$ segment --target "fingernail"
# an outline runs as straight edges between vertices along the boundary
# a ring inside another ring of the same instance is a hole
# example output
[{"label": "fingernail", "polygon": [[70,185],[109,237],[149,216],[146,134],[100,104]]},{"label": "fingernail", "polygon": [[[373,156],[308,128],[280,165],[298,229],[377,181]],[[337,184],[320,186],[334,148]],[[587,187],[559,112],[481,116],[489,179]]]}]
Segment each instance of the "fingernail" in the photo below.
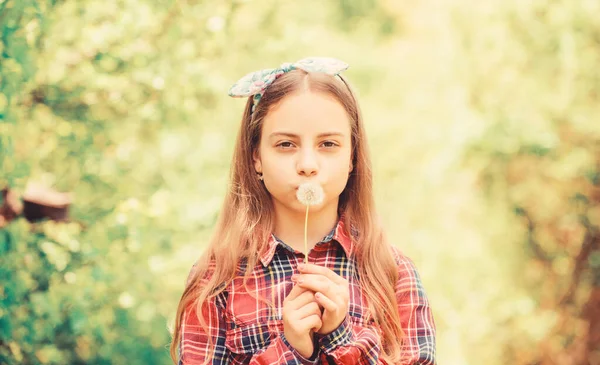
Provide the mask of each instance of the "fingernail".
[{"label": "fingernail", "polygon": [[291,280],[295,281],[296,280],[297,280],[299,276],[295,274],[294,273],[291,277]]},{"label": "fingernail", "polygon": [[298,267],[299,270],[303,270],[305,267],[305,265],[303,264],[299,264]]}]

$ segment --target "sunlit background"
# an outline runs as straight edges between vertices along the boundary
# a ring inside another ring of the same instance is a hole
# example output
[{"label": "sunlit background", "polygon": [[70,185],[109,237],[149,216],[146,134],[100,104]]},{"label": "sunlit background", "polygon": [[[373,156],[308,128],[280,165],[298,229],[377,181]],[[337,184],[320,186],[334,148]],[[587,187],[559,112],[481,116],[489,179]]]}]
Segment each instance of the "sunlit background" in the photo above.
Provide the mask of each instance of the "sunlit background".
[{"label": "sunlit background", "polygon": [[[246,73],[311,56],[334,56],[351,64],[345,74],[357,89],[367,128],[373,163],[378,208],[391,241],[415,261],[429,296],[438,329],[438,363],[444,365],[499,364],[600,365],[600,5],[597,0],[421,0],[239,1],[161,0],[0,0],[0,189],[7,188],[0,213],[0,364],[168,364],[169,329],[188,271],[205,246],[213,228],[228,181],[230,159],[245,100],[227,97],[229,86]],[[28,221],[19,207],[37,190],[37,201],[55,208],[68,206],[70,221]]]}]

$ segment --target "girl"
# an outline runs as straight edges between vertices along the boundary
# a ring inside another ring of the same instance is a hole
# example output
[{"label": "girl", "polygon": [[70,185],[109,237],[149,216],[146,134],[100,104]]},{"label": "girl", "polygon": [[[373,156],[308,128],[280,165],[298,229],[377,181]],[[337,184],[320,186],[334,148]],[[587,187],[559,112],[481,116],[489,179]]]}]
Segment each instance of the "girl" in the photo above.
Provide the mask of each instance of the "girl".
[{"label": "girl", "polygon": [[[248,74],[231,88],[230,96],[248,97],[233,158],[230,189],[226,196],[214,235],[207,249],[192,269],[178,308],[171,355],[176,364],[178,351],[180,364],[435,364],[435,325],[426,295],[413,262],[387,241],[376,217],[372,192],[372,176],[362,119],[354,94],[340,73],[349,65],[331,58],[309,58],[296,63]],[[305,207],[296,199],[296,191],[303,182],[322,186],[323,200],[310,208],[308,227],[308,263],[303,264]]]}]

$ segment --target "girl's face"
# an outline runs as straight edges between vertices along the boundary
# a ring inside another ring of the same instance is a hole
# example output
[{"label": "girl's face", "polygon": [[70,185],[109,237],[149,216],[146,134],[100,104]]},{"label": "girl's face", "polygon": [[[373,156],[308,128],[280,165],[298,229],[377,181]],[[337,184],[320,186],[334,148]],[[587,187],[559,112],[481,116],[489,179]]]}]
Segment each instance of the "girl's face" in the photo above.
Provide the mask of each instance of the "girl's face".
[{"label": "girl's face", "polygon": [[254,156],[254,165],[256,172],[262,172],[265,186],[272,196],[276,211],[280,209],[288,209],[302,213],[306,209],[296,198],[296,191],[299,185],[306,182],[313,182],[322,185],[325,194],[324,199],[320,206],[311,207],[311,211],[318,211],[324,209],[337,209],[339,197],[346,185],[352,167],[351,158],[351,135],[350,120],[343,106],[334,98],[321,93],[303,92],[289,95],[270,110],[264,119],[258,152]]}]

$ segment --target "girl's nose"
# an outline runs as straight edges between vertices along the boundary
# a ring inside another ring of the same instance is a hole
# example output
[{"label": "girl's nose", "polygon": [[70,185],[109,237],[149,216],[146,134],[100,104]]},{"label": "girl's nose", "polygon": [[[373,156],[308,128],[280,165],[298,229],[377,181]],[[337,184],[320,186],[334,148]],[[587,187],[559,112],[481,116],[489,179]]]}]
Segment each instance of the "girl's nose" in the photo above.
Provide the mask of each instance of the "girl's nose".
[{"label": "girl's nose", "polygon": [[318,170],[318,166],[316,157],[314,151],[309,149],[305,149],[300,152],[299,157],[297,164],[297,171],[299,175],[311,176],[316,174]]}]

